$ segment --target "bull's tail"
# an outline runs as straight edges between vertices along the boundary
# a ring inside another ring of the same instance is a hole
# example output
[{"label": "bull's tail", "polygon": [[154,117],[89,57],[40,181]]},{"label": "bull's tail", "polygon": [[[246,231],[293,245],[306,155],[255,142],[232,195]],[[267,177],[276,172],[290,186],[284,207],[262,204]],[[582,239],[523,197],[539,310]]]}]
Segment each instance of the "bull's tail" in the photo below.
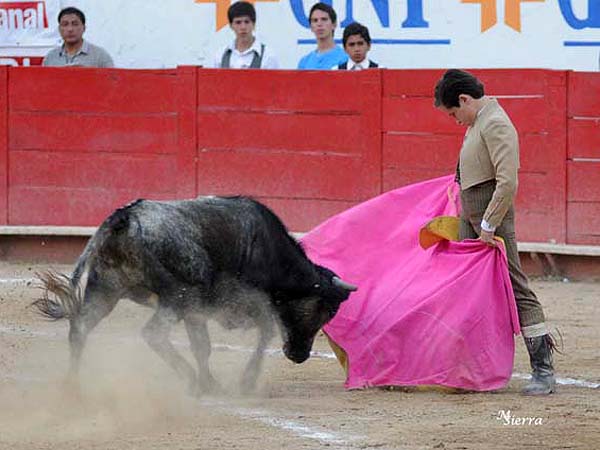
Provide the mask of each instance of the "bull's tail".
[{"label": "bull's tail", "polygon": [[50,271],[42,273],[38,273],[37,277],[41,283],[43,292],[43,296],[32,303],[39,311],[44,316],[53,320],[58,320],[66,318],[71,319],[77,316],[80,312],[83,301],[83,288],[80,283],[83,275],[93,261],[95,253],[100,246],[110,234],[110,228],[105,221],[98,229],[94,235],[90,238],[84,250],[80,256],[72,273],[71,277],[64,274]]},{"label": "bull's tail", "polygon": [[82,290],[78,285],[73,285],[70,278],[66,275],[49,271],[37,275],[42,284],[43,293],[42,297],[33,302],[41,314],[50,319],[55,320],[59,320],[64,318],[71,319],[79,315],[83,302]]},{"label": "bull's tail", "polygon": [[54,320],[66,318],[71,319],[79,315],[84,299],[81,278],[93,263],[99,249],[114,232],[118,232],[128,227],[129,223],[129,216],[128,209],[143,200],[139,199],[129,204],[116,210],[101,224],[96,232],[89,240],[84,250],[78,259],[77,263],[70,277],[66,275],[49,271],[38,275],[44,293],[42,297],[33,303],[38,309],[42,315]]}]

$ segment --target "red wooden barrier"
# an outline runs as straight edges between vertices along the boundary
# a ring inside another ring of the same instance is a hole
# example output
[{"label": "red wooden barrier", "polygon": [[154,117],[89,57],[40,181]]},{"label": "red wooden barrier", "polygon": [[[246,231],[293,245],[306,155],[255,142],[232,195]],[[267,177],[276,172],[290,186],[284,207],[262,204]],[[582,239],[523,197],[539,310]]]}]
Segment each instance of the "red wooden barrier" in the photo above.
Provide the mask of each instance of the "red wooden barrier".
[{"label": "red wooden barrier", "polygon": [[0,224],[5,226],[8,222],[8,67],[4,66],[0,66]]},{"label": "red wooden barrier", "polygon": [[178,78],[175,92],[178,111],[178,138],[177,161],[177,171],[176,180],[177,198],[194,198],[197,194],[197,186],[196,173],[197,167],[196,148],[197,144],[196,123],[196,110],[198,101],[197,96],[197,71],[196,67],[180,67],[177,72]]},{"label": "red wooden barrier", "polygon": [[[334,72],[262,71],[222,71],[183,67],[173,70],[119,70],[0,67],[0,223],[15,225],[97,225],[109,211],[136,198],[188,198],[198,194],[247,194],[263,200],[274,208],[292,230],[305,231],[334,214],[391,188],[453,172],[464,130],[433,108],[432,90],[443,70]],[[594,218],[600,216],[600,75],[540,70],[474,70],[485,84],[487,93],[497,97],[512,118],[521,136],[521,166],[518,202],[519,240],[600,244],[600,234]]]},{"label": "red wooden barrier", "polygon": [[[540,70],[473,70],[485,85],[487,94],[497,97],[513,121],[520,135],[521,153],[520,187],[517,199],[517,226],[520,241],[565,242],[565,186],[566,80],[565,73]],[[384,178],[383,185],[385,190],[422,180],[454,172],[460,147],[465,130],[433,107],[433,87],[444,71],[439,70],[406,70],[402,71],[385,71],[383,81],[383,162]]]},{"label": "red wooden barrier", "polygon": [[397,71],[385,70],[383,74],[383,163],[383,187],[385,191],[401,186],[455,172],[456,160],[465,130],[458,126],[446,116],[437,111],[433,105],[433,88],[443,72],[438,70],[413,70]]},{"label": "red wooden barrier", "polygon": [[45,68],[11,68],[9,90],[9,197],[8,220],[10,224],[51,225],[96,225],[115,207],[141,196],[156,198],[172,198],[177,196],[178,176],[177,155],[178,143],[178,120],[175,90],[177,78],[177,71],[141,71]]},{"label": "red wooden barrier", "polygon": [[245,194],[260,198],[275,209],[293,230],[308,230],[330,216],[381,192],[380,168],[380,71],[374,71],[352,74],[341,72],[322,73],[314,72],[280,71],[275,75],[266,71],[229,71],[198,70],[198,193],[227,194]]},{"label": "red wooden barrier", "polygon": [[568,140],[569,147],[568,158],[568,200],[567,207],[568,215],[567,232],[568,242],[574,244],[589,244],[600,245],[600,177],[600,76],[595,73],[569,73],[568,106],[569,127]]}]

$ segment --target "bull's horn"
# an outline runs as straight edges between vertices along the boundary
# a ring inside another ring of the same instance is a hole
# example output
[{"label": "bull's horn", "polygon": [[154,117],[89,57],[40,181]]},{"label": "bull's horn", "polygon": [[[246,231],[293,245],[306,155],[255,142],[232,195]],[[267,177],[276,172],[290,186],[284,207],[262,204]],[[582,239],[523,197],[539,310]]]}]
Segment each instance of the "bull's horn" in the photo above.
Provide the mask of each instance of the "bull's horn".
[{"label": "bull's horn", "polygon": [[357,291],[358,287],[344,281],[335,275],[332,279],[332,281],[334,285],[352,292]]}]

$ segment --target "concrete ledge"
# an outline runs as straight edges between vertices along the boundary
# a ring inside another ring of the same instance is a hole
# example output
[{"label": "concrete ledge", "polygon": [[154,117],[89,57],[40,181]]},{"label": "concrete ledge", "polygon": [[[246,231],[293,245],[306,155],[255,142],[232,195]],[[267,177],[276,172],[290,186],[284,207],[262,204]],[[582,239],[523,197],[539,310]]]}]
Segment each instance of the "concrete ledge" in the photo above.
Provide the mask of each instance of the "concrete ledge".
[{"label": "concrete ledge", "polygon": [[[12,262],[27,263],[73,264],[81,253],[89,237],[96,231],[97,227],[35,226],[0,226],[0,260]],[[542,243],[519,243],[518,247],[521,254],[521,262],[526,273],[531,276],[549,276],[575,280],[600,280],[600,246],[588,246]],[[296,232],[290,232],[292,236],[297,239],[301,238],[306,233]]]},{"label": "concrete ledge", "polygon": [[[0,236],[59,236],[63,237],[76,236],[90,237],[96,232],[97,227],[89,226],[0,226]],[[542,243],[518,242],[518,248],[519,252],[582,256],[591,256],[595,257],[600,256],[600,246],[594,246],[563,244]],[[291,232],[290,234],[296,239],[302,238],[306,233],[302,232]]]},{"label": "concrete ledge", "polygon": [[98,228],[96,227],[60,226],[0,226],[0,235],[11,236],[92,236]]},{"label": "concrete ledge", "polygon": [[517,245],[519,252],[539,253],[564,255],[583,256],[600,256],[600,246],[590,246],[580,245],[562,244],[540,243],[535,243],[519,242]]}]

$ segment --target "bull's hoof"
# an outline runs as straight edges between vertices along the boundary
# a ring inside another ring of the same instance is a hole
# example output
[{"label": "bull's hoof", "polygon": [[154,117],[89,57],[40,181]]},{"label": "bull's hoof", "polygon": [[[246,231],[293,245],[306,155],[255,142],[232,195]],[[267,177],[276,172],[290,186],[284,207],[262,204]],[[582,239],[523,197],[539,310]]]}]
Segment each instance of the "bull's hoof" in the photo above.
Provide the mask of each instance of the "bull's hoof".
[{"label": "bull's hoof", "polygon": [[224,393],[223,387],[215,379],[211,377],[210,381],[204,382],[198,382],[196,383],[188,389],[188,393],[195,398],[199,398],[205,395],[220,395]]}]

